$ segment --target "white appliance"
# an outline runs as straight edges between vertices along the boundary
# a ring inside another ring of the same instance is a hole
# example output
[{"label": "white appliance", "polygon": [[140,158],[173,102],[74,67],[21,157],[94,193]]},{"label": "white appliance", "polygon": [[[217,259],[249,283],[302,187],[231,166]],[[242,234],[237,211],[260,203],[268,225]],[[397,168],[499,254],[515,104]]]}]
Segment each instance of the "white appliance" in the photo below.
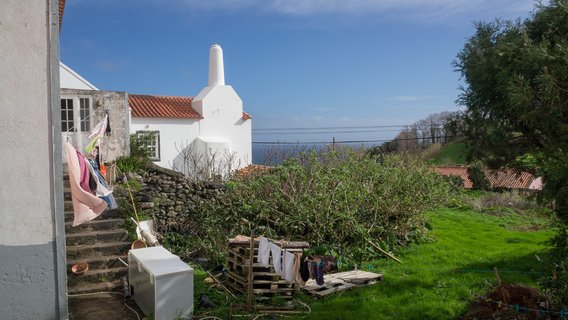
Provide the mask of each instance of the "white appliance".
[{"label": "white appliance", "polygon": [[147,314],[151,314],[155,320],[191,319],[193,310],[193,269],[176,256],[161,246],[130,250],[128,255],[129,267],[129,278],[132,296],[140,308]]}]

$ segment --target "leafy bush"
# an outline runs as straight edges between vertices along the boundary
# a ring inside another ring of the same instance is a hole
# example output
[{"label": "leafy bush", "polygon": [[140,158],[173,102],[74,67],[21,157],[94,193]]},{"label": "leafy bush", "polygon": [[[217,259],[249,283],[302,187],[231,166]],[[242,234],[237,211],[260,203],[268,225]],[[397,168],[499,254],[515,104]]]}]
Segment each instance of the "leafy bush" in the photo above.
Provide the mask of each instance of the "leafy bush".
[{"label": "leafy bush", "polygon": [[149,137],[139,137],[134,134],[130,136],[130,155],[121,157],[116,160],[116,164],[119,171],[122,174],[144,170],[150,161],[148,154],[148,150],[144,146],[146,142],[144,141]]},{"label": "leafy bush", "polygon": [[568,229],[563,225],[559,225],[559,230],[551,242],[553,249],[552,251],[553,263],[551,267],[552,271],[552,276],[546,276],[541,281],[541,286],[554,296],[556,301],[565,307],[568,307]]},{"label": "leafy bush", "polygon": [[354,152],[317,154],[312,152],[287,161],[281,166],[262,175],[253,175],[242,180],[229,182],[225,196],[211,202],[204,202],[196,221],[179,227],[179,231],[185,229],[201,239],[201,250],[213,259],[222,260],[227,238],[240,234],[249,234],[252,227],[259,234],[275,239],[301,240],[308,241],[311,245],[326,248],[326,253],[349,260],[358,260],[378,256],[367,241],[371,241],[390,251],[411,242],[425,239],[426,231],[423,212],[445,203],[454,189],[446,179],[434,173],[423,163],[404,155],[385,156],[381,164],[372,158]]},{"label": "leafy bush", "polygon": [[472,188],[476,190],[489,190],[491,186],[489,181],[485,175],[483,166],[481,162],[475,162],[469,166],[467,170],[468,174],[468,178],[472,181]]}]

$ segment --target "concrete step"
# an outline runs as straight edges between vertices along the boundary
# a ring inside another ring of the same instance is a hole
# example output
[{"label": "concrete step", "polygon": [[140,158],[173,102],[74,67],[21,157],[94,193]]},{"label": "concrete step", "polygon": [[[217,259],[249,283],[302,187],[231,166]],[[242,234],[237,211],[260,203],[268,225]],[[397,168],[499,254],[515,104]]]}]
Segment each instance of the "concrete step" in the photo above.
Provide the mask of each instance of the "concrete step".
[{"label": "concrete step", "polygon": [[74,264],[81,262],[86,262],[89,266],[89,270],[95,270],[106,269],[115,267],[126,266],[118,259],[122,259],[124,262],[128,263],[128,255],[112,255],[110,256],[102,256],[88,257],[81,259],[75,259],[67,261],[67,274],[71,276],[72,272],[71,269]]},{"label": "concrete step", "polygon": [[117,255],[126,255],[132,243],[123,241],[118,241],[116,242],[101,243],[91,244],[77,245],[73,246],[67,246],[67,260],[71,261],[76,260],[80,260],[82,261],[92,259],[96,257],[112,256]]},{"label": "concrete step", "polygon": [[70,285],[68,288],[68,295],[82,294],[99,292],[116,291],[122,292],[123,287],[123,283],[121,279],[116,280],[97,283],[91,283],[77,284],[71,287]]},{"label": "concrete step", "polygon": [[103,215],[103,217],[99,217],[94,220],[82,224],[74,227],[72,226],[72,222],[65,222],[65,229],[67,234],[80,233],[91,231],[110,230],[123,228],[125,224],[125,220],[118,218],[110,218],[106,219]]},{"label": "concrete step", "polygon": [[66,245],[69,246],[88,244],[92,244],[106,242],[119,242],[128,241],[128,232],[124,229],[116,229],[114,230],[110,230],[90,231],[79,233],[71,233],[66,235]]},{"label": "concrete step", "polygon": [[[98,217],[94,220],[100,220],[112,218],[112,219],[121,218],[121,216],[117,209],[107,209]],[[71,210],[66,210],[65,213],[65,222],[72,222],[74,218],[74,214],[71,207]]]},{"label": "concrete step", "polygon": [[72,274],[67,276],[68,287],[73,287],[90,283],[98,283],[119,280],[124,276],[127,276],[128,270],[126,266],[112,268],[96,270],[89,270],[84,274],[80,275],[76,275]]},{"label": "concrete step", "polygon": [[86,293],[103,292],[114,291],[123,292],[123,284],[121,279],[117,279],[117,280],[101,282],[97,283],[91,283],[77,284],[72,287],[67,287],[67,294],[71,296],[75,294],[82,294]]}]

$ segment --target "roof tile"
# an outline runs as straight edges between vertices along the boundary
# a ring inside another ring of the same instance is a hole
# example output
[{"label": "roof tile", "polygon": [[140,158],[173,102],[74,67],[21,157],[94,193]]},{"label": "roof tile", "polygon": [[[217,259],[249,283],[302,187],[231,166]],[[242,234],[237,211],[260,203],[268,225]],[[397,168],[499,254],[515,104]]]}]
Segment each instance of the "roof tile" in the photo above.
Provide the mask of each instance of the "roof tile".
[{"label": "roof tile", "polygon": [[130,94],[128,99],[130,108],[131,108],[133,117],[165,118],[177,118],[198,119],[202,119],[201,115],[193,109],[191,103],[193,98],[189,97],[157,96]]},{"label": "roof tile", "polygon": [[[512,169],[501,169],[499,170],[485,170],[485,174],[490,183],[491,188],[522,189],[542,189],[542,183],[532,183],[537,179],[530,173],[516,171]],[[473,182],[469,179],[466,166],[447,166],[445,167],[435,167],[434,171],[442,175],[455,175],[460,177],[464,182],[464,188],[472,188]]]}]

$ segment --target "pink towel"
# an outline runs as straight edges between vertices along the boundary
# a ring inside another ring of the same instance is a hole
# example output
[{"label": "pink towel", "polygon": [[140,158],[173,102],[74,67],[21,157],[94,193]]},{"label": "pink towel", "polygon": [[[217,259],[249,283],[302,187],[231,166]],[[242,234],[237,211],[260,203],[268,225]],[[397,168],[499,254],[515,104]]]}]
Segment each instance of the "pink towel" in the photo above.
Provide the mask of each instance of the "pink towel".
[{"label": "pink towel", "polygon": [[74,215],[74,219],[73,226],[76,226],[94,219],[104,211],[107,205],[107,203],[102,199],[84,190],[83,189],[80,184],[81,180],[81,168],[77,152],[75,148],[67,141],[66,146],[68,158],[68,164],[69,178],[71,190]]},{"label": "pink towel", "polygon": [[84,158],[80,153],[80,152],[75,149],[74,149],[76,152],[76,156],[79,164],[80,172],[80,185],[83,190],[87,192],[92,193],[90,189],[89,181],[90,177],[90,173],[88,167]]}]

